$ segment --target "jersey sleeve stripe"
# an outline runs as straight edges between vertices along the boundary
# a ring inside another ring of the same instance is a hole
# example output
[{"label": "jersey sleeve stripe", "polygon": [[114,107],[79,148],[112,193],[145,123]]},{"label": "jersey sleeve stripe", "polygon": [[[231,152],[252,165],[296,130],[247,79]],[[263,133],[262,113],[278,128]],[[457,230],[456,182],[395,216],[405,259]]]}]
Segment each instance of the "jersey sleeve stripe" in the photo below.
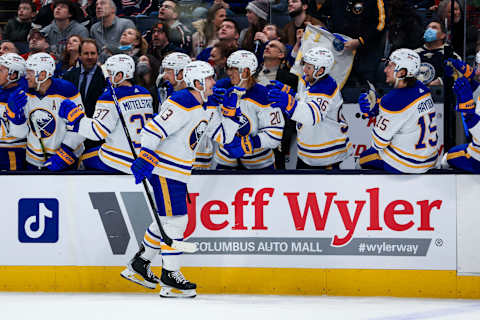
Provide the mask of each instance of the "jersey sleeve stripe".
[{"label": "jersey sleeve stripe", "polygon": [[100,125],[98,125],[98,123],[94,121],[94,123],[93,121],[95,131],[97,131],[102,137],[102,139],[108,136],[108,133],[104,131]]},{"label": "jersey sleeve stripe", "polygon": [[151,130],[146,126],[142,129],[146,132],[155,136],[161,140],[165,139],[160,135]]},{"label": "jersey sleeve stripe", "polygon": [[261,158],[259,158],[255,160],[251,160],[243,158],[242,157],[242,161],[243,163],[252,164],[262,162],[273,157],[274,156],[272,150],[270,149],[268,149],[269,153],[265,156]]},{"label": "jersey sleeve stripe", "polygon": [[385,143],[377,139],[375,135],[372,135],[373,140],[376,145],[380,148],[382,149],[388,146],[389,143]]},{"label": "jersey sleeve stripe", "polygon": [[272,132],[266,131],[263,132],[268,135],[271,139],[278,141],[280,141],[283,139],[274,136],[270,134]]},{"label": "jersey sleeve stripe", "polygon": [[152,125],[153,127],[153,125],[157,127],[164,133],[165,137],[165,138],[169,136],[168,135],[165,129],[154,119],[153,118],[151,122],[150,122]]},{"label": "jersey sleeve stripe", "polygon": [[190,165],[194,162],[192,161],[190,161],[184,160],[166,153],[162,152],[158,150],[155,150],[156,153],[171,160],[171,161],[175,161],[189,165]]},{"label": "jersey sleeve stripe", "polygon": [[374,130],[372,130],[373,134],[381,141],[387,143],[391,142],[389,141],[391,140],[388,140],[382,137]]},{"label": "jersey sleeve stripe", "polygon": [[94,122],[91,122],[91,127],[92,131],[98,139],[99,140],[103,140],[104,138],[105,137],[101,136],[101,134],[97,133],[97,130],[95,128]]},{"label": "jersey sleeve stripe", "polygon": [[236,159],[232,159],[228,156],[226,157],[221,153],[223,153],[221,149],[220,147],[215,154],[222,160],[228,163],[232,164],[236,164],[237,162],[237,160]]}]

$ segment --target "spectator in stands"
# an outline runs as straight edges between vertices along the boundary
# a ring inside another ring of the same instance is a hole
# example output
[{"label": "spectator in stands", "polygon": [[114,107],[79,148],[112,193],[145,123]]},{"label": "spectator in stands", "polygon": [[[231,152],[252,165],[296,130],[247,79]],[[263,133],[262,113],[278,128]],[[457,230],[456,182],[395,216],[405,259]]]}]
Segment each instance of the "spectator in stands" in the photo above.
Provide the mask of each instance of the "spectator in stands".
[{"label": "spectator in stands", "polygon": [[10,41],[6,40],[4,40],[0,42],[0,56],[6,53],[18,53],[18,51],[14,43]]},{"label": "spectator in stands", "polygon": [[396,49],[403,48],[416,49],[422,45],[424,26],[421,19],[411,7],[406,4],[407,0],[390,0],[388,8],[388,21],[387,30],[388,34],[387,41],[387,48],[386,50],[387,56]]},{"label": "spectator in stands", "polygon": [[[254,39],[256,47],[259,46],[259,49],[255,48],[257,58],[260,64],[264,63],[263,62],[264,52],[265,47],[270,41],[275,40],[280,40],[282,37],[282,31],[274,24],[267,24],[261,32],[256,32]],[[288,53],[291,49],[290,45],[287,49]]]},{"label": "spectator in stands", "polygon": [[132,57],[136,61],[139,57],[147,52],[148,44],[146,40],[142,37],[140,32],[135,28],[127,28],[122,34],[119,41],[119,44],[115,46],[106,46],[105,51],[104,57],[108,57],[115,54],[126,54]]},{"label": "spectator in stands", "polygon": [[351,74],[349,80],[357,85],[365,85],[367,80],[373,83],[376,79],[376,75],[380,59],[383,55],[384,43],[385,26],[388,22],[386,19],[384,0],[364,0],[360,1],[340,0],[327,0],[321,9],[324,16],[332,17],[327,21],[328,28],[331,32],[343,34],[353,39],[344,43],[345,50],[356,50],[356,53]]},{"label": "spectator in stands", "polygon": [[161,23],[157,23],[152,27],[151,32],[151,40],[148,48],[147,53],[153,56],[160,61],[162,61],[165,55],[171,52],[181,52],[186,53],[184,50],[176,46],[176,45],[169,41],[168,32],[168,28],[165,24]]},{"label": "spectator in stands", "polygon": [[[286,65],[287,48],[283,43],[278,40],[270,40],[267,44],[263,53],[263,65],[257,78],[258,83],[265,86],[270,85],[272,80],[276,80],[288,85],[296,90],[298,83],[298,77],[295,75],[289,72],[289,68]],[[285,163],[289,153],[291,138],[296,133],[295,122],[285,115],[284,114],[285,124],[281,144],[278,148],[274,149],[275,159],[275,168],[280,169],[285,169]]]},{"label": "spectator in stands", "polygon": [[208,62],[214,67],[215,73],[215,80],[223,79],[228,77],[226,70],[226,63],[228,56],[238,49],[238,46],[234,43],[224,40],[223,40],[216,43],[212,48]]},{"label": "spectator in stands", "polygon": [[124,30],[128,28],[135,28],[134,24],[131,20],[117,17],[116,14],[116,6],[113,0],[97,0],[96,7],[96,14],[98,21],[90,28],[90,36],[97,41],[98,47],[102,49],[107,45],[118,46],[119,40]]},{"label": "spectator in stands", "polygon": [[[218,38],[220,41],[224,41],[228,42],[231,46],[237,46],[240,32],[238,25],[234,20],[227,18],[222,22],[222,24],[218,32]],[[213,47],[214,46],[205,48],[197,57],[197,60],[208,61]]]},{"label": "spectator in stands", "polygon": [[41,30],[47,35],[51,50],[57,57],[61,56],[65,48],[68,38],[72,35],[78,35],[84,38],[88,38],[88,30],[82,25],[76,21],[78,16],[77,9],[70,0],[56,0],[54,3],[54,12],[53,10],[54,19],[51,24]]},{"label": "spectator in stands", "polygon": [[80,45],[83,39],[80,35],[73,35],[68,38],[64,52],[63,52],[61,61],[62,63],[62,69],[66,72],[80,65],[79,57],[79,53]]},{"label": "spectator in stands", "polygon": [[[439,19],[433,19],[427,26],[423,37],[425,42],[422,47],[416,49],[415,51],[419,54],[421,61],[420,73],[418,77],[423,83],[429,86],[434,86],[443,85],[444,63],[446,53],[450,54],[452,52],[452,48],[445,43],[446,37],[446,29]],[[453,52],[454,58],[461,59],[457,54]]]},{"label": "spectator in stands", "polygon": [[247,12],[246,16],[249,23],[249,26],[241,31],[239,39],[240,47],[245,50],[251,51],[257,55],[261,49],[261,41],[255,41],[254,39],[257,32],[262,32],[265,26],[270,19],[270,10],[269,3],[265,0],[256,0],[248,3],[246,8]]},{"label": "spectator in stands", "polygon": [[178,19],[179,14],[177,10],[177,6],[175,2],[170,0],[165,0],[160,4],[158,15],[158,19],[168,27],[168,37],[170,42],[187,52],[187,54],[190,54],[192,50],[192,37],[191,32],[185,25],[181,23]]},{"label": "spectator in stands", "polygon": [[160,61],[153,56],[148,54],[139,57],[138,61],[136,65],[134,78],[136,84],[141,86],[145,88],[149,91],[152,96],[153,100],[153,108],[155,113],[158,113],[159,104],[158,91],[155,83],[159,73],[160,65],[161,67]]},{"label": "spectator in stands", "polygon": [[42,32],[38,29],[35,28],[30,30],[28,37],[27,35],[27,39],[29,46],[29,51],[26,53],[21,55],[26,61],[29,55],[41,52],[45,52],[49,53],[49,44],[48,40],[47,35]]},{"label": "spectator in stands", "polygon": [[[80,43],[79,53],[80,65],[65,73],[64,79],[74,84],[78,88],[81,95],[85,110],[85,112],[88,117],[92,117],[95,109],[96,102],[104,90],[106,85],[101,68],[98,64],[98,60],[99,52],[97,44],[94,39],[85,39]],[[86,140],[86,144],[88,144],[90,140]]]},{"label": "spectator in stands", "polygon": [[117,12],[118,16],[130,16],[145,15],[149,12],[151,11],[152,4],[152,0],[137,0],[133,1],[127,0],[122,0],[117,2],[118,4],[118,8]]},{"label": "spectator in stands", "polygon": [[284,27],[283,31],[284,37],[281,41],[292,46],[294,46],[297,41],[297,30],[306,28],[306,24],[319,25],[324,26],[324,24],[319,20],[307,14],[308,4],[307,5],[308,0],[288,0],[288,13],[292,20]]},{"label": "spectator in stands", "polygon": [[[478,30],[474,24],[467,20],[467,26],[465,31],[464,26],[464,9],[461,1],[455,0],[454,5],[453,39],[449,39],[454,51],[464,59],[469,56],[474,56],[480,49],[480,42],[478,36]],[[437,13],[441,22],[447,20],[447,30],[450,30],[452,25],[450,21],[451,19],[451,0],[442,0],[439,4]],[[464,37],[466,31],[466,48],[464,48]]]},{"label": "spectator in stands", "polygon": [[27,37],[29,32],[32,27],[31,25],[36,13],[36,8],[30,0],[21,0],[18,7],[17,13],[17,17],[8,20],[7,24],[4,29],[3,38],[11,41],[14,43],[25,43],[24,47],[27,48]]},{"label": "spectator in stands", "polygon": [[197,30],[192,37],[192,56],[196,57],[201,51],[207,47],[213,46],[218,40],[217,33],[223,22],[226,17],[226,10],[223,4],[214,4],[208,10],[206,19],[201,19],[196,21],[192,23],[193,27]]}]

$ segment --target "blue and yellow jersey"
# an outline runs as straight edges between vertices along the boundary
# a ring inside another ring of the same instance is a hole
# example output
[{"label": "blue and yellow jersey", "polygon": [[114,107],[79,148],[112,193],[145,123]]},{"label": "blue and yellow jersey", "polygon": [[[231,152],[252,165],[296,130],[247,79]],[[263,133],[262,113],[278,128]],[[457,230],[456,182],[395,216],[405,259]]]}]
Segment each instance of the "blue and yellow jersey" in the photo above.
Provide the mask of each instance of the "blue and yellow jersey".
[{"label": "blue and yellow jersey", "polygon": [[[110,90],[106,89],[97,101],[94,114],[92,118],[82,117],[79,128],[79,133],[83,136],[91,140],[105,140],[98,153],[100,159],[109,166],[126,173],[131,173],[130,168],[133,158],[128,141]],[[119,105],[121,111],[134,147],[138,155],[141,146],[141,131],[147,122],[153,118],[153,100],[148,90],[140,86],[121,86],[114,89]],[[89,157],[86,153],[82,158]]]},{"label": "blue and yellow jersey", "polygon": [[379,151],[380,158],[399,171],[407,173],[423,173],[435,165],[438,155],[438,129],[437,115],[431,95],[430,89],[419,81],[412,87],[393,89],[380,100],[379,106],[380,110],[372,134],[372,146]]},{"label": "blue and yellow jersey", "polygon": [[174,93],[162,104],[161,113],[144,126],[141,136],[141,145],[156,152],[159,162],[154,169],[154,173],[161,176],[184,182],[188,182],[194,162],[196,153],[199,147],[203,134],[220,144],[231,142],[239,125],[221,116],[218,110],[218,105],[208,102],[201,105],[187,88]]},{"label": "blue and yellow jersey", "polygon": [[82,106],[82,102],[80,94],[77,88],[69,82],[61,79],[51,78],[51,84],[44,96],[32,89],[27,90],[27,103],[24,109],[27,122],[21,126],[10,124],[10,135],[20,138],[27,136],[26,158],[27,162],[38,167],[43,167],[47,159],[54,154],[59,147],[63,143],[72,148],[78,157],[83,151],[83,144],[84,138],[77,133],[73,132],[67,130],[67,121],[58,115],[61,103],[66,99],[70,99],[76,104]]},{"label": "blue and yellow jersey", "polygon": [[299,89],[297,95],[297,106],[292,116],[293,120],[297,121],[297,137],[298,157],[307,164],[313,166],[325,166],[343,161],[348,155],[351,144],[348,135],[348,126],[343,116],[342,111],[343,99],[336,82],[332,77],[328,76],[317,81],[312,85],[307,84],[303,79],[299,82]]},{"label": "blue and yellow jersey", "polygon": [[[272,150],[279,146],[282,139],[283,131],[285,123],[282,113],[279,109],[271,107],[268,101],[268,94],[267,89],[262,85],[256,84],[250,89],[241,98],[239,105],[242,113],[239,133],[244,136],[248,134],[259,137],[261,144],[259,148],[254,149],[252,154],[240,158],[240,162],[248,169],[259,169],[269,167],[274,164],[274,155]],[[237,159],[231,158],[221,145],[215,153],[215,162],[227,166],[233,167],[237,165]]]}]

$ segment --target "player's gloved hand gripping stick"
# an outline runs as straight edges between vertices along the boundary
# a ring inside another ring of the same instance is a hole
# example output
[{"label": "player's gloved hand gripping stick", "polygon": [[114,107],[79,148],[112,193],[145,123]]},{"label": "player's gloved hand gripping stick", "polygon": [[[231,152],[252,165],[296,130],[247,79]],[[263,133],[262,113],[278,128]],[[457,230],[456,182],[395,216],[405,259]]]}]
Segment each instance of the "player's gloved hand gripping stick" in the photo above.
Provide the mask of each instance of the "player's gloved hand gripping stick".
[{"label": "player's gloved hand gripping stick", "polygon": [[[167,235],[157,214],[157,209],[156,205],[147,185],[145,177],[142,181],[150,206],[153,211],[153,215],[158,226],[164,243],[173,248],[179,251],[190,253],[195,253],[198,249],[197,244],[182,241],[178,241],[173,239]],[[120,106],[113,87],[110,81],[109,76],[104,66],[102,66],[102,71],[106,80],[114,102],[116,108],[129,145],[131,151],[135,161],[138,158],[136,154],[135,149],[132,143],[132,140],[128,131],[125,120],[121,111]]]}]

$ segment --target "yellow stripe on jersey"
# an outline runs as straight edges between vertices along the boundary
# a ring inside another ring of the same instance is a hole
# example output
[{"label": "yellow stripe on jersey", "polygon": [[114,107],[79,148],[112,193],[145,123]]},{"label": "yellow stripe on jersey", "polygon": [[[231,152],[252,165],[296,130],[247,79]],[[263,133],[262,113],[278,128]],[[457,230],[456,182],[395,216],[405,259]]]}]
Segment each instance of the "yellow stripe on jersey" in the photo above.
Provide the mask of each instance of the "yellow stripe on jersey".
[{"label": "yellow stripe on jersey", "polygon": [[411,107],[419,101],[423,99],[428,96],[430,96],[430,93],[427,93],[422,96],[418,98],[402,109],[398,111],[394,111],[388,110],[382,107],[381,102],[379,104],[380,109],[381,109],[386,112],[389,113],[393,114],[397,114],[403,112]]},{"label": "yellow stripe on jersey", "polygon": [[386,143],[379,140],[374,136],[376,135],[372,135],[372,137],[376,145],[378,145],[378,146],[383,148],[389,145],[390,143],[391,142],[386,142]]},{"label": "yellow stripe on jersey", "polygon": [[393,145],[390,145],[392,148],[401,153],[407,156],[420,159],[428,159],[434,156],[437,152],[435,151],[431,154],[426,156],[422,156],[414,154],[409,153],[401,149],[400,148]]},{"label": "yellow stripe on jersey", "polygon": [[226,158],[217,150],[216,153],[217,156],[222,160],[226,162],[231,164],[235,164],[237,163],[236,159],[231,160]]},{"label": "yellow stripe on jersey", "polygon": [[378,160],[380,160],[380,157],[378,153],[374,153],[367,156],[361,157],[360,156],[359,162],[361,165],[371,161]]},{"label": "yellow stripe on jersey", "polygon": [[10,170],[12,170],[12,171],[17,169],[16,164],[16,156],[14,151],[8,151],[8,155],[10,164]]},{"label": "yellow stripe on jersey", "polygon": [[463,150],[460,151],[452,153],[447,153],[447,160],[455,159],[456,158],[463,157],[469,155]]},{"label": "yellow stripe on jersey", "polygon": [[160,151],[159,150],[155,150],[155,151],[157,154],[165,157],[176,161],[179,162],[189,165],[193,164],[194,161],[193,160],[191,161],[184,160],[168,154]]},{"label": "yellow stripe on jersey", "polygon": [[310,155],[305,153],[301,151],[298,151],[298,154],[309,158],[316,159],[320,159],[332,157],[339,154],[347,152],[348,148],[348,147],[344,149],[330,154],[315,156]]},{"label": "yellow stripe on jersey", "polygon": [[112,101],[102,100],[98,100],[97,103],[98,105],[98,103],[105,104],[114,104],[114,102]]},{"label": "yellow stripe on jersey", "polygon": [[472,149],[472,151],[473,151],[480,154],[480,149],[479,149],[471,144],[469,144],[468,148]]},{"label": "yellow stripe on jersey", "polygon": [[383,0],[377,0],[377,6],[379,13],[379,22],[376,28],[378,31],[382,31],[384,29],[385,25],[385,12]]},{"label": "yellow stripe on jersey", "polygon": [[26,146],[26,144],[24,143],[19,145],[15,145],[7,144],[9,145],[0,146],[0,150],[2,148],[25,148]]},{"label": "yellow stripe on jersey", "polygon": [[195,106],[188,108],[187,108],[172,100],[168,99],[167,98],[167,102],[171,103],[180,108],[186,111],[192,111],[198,109],[203,107],[200,105]]},{"label": "yellow stripe on jersey", "polygon": [[304,143],[299,140],[299,138],[297,138],[297,143],[301,145],[301,146],[308,147],[314,147],[312,148],[320,147],[333,144],[340,142],[345,142],[347,138],[345,137],[346,138],[342,138],[326,142],[321,144],[313,145]]},{"label": "yellow stripe on jersey", "polygon": [[163,138],[164,138],[164,134],[163,131],[160,130],[153,122],[152,120],[150,123],[149,121],[146,125],[147,128],[155,132],[160,136]]},{"label": "yellow stripe on jersey", "polygon": [[258,102],[250,98],[243,98],[243,100],[250,102],[258,106],[258,107],[265,108],[269,107],[271,105],[265,105],[261,104]]},{"label": "yellow stripe on jersey", "polygon": [[120,159],[116,159],[108,155],[100,149],[100,150],[99,154],[106,159],[113,162],[123,166],[127,168],[130,168],[131,164],[127,162]]},{"label": "yellow stripe on jersey", "polygon": [[44,162],[46,160],[43,158],[38,158],[36,155],[32,154],[27,148],[26,152],[27,156],[28,156],[33,159],[35,160]]},{"label": "yellow stripe on jersey", "polygon": [[283,136],[283,131],[278,130],[268,129],[268,131],[267,129],[268,133],[281,137]]},{"label": "yellow stripe on jersey", "polygon": [[212,153],[203,153],[197,152],[196,154],[197,158],[199,156],[210,157],[214,154]]},{"label": "yellow stripe on jersey", "polygon": [[136,95],[131,95],[123,97],[117,100],[120,102],[121,102],[128,99],[146,98],[151,98],[151,95],[147,94],[140,94]]},{"label": "yellow stripe on jersey", "polygon": [[261,158],[254,160],[244,159],[240,160],[243,162],[241,163],[253,164],[261,162],[269,159],[273,157],[273,153],[271,150],[268,154]]},{"label": "yellow stripe on jersey", "polygon": [[[43,153],[42,149],[37,149],[33,147],[30,143],[27,143],[28,148],[29,148],[34,151],[38,153]],[[54,149],[46,148],[45,146],[45,151],[49,152],[54,153],[57,151]]]},{"label": "yellow stripe on jersey", "polygon": [[103,144],[102,147],[110,151],[113,151],[124,154],[130,157],[134,156],[132,154],[132,153],[125,150],[113,147],[107,144]]},{"label": "yellow stripe on jersey", "polygon": [[161,248],[161,250],[162,252],[167,251],[172,251],[179,252],[179,251],[175,249],[170,247],[171,246],[166,245],[162,245]]},{"label": "yellow stripe on jersey", "polygon": [[108,133],[101,128],[101,126],[96,123],[94,119],[93,123],[95,127],[95,128],[100,134],[103,138],[106,138],[108,134]]},{"label": "yellow stripe on jersey", "polygon": [[81,161],[91,158],[98,155],[99,150],[97,150],[81,155],[79,159]]},{"label": "yellow stripe on jersey", "polygon": [[164,202],[165,210],[167,216],[172,216],[172,209],[170,197],[167,182],[165,177],[163,177],[159,176],[162,192]]},{"label": "yellow stripe on jersey", "polygon": [[[78,98],[80,97],[80,93],[78,93],[72,97],[67,97],[62,95],[56,94],[51,95],[47,95],[47,97],[52,98],[59,98],[64,100],[67,99],[73,100]],[[31,97],[35,97],[33,94]]]},{"label": "yellow stripe on jersey", "polygon": [[160,247],[161,244],[160,241],[158,241],[149,236],[150,235],[146,232],[144,236],[144,240],[145,240],[151,244],[153,244],[155,246]]},{"label": "yellow stripe on jersey", "polygon": [[432,167],[435,161],[433,161],[430,163],[429,164],[417,165],[406,163],[406,162],[399,159],[387,149],[384,149],[384,153],[388,156],[393,160],[407,167],[409,167],[415,169],[419,169]]},{"label": "yellow stripe on jersey", "polygon": [[334,92],[330,95],[328,95],[324,93],[315,93],[309,92],[308,91],[307,96],[321,96],[329,98],[332,98],[337,93],[339,88],[338,89],[338,85]]}]

